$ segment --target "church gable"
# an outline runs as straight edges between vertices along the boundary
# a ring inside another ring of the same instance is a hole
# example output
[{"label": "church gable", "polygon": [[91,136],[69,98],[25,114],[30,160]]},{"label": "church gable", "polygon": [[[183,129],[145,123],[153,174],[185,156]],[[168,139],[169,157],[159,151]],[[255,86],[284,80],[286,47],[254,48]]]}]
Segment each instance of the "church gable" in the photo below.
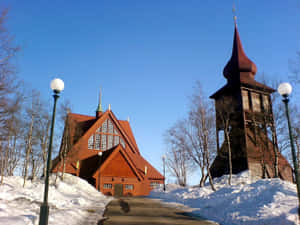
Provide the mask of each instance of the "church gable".
[{"label": "church gable", "polygon": [[122,126],[120,121],[116,119],[112,111],[107,111],[100,116],[94,123],[83,135],[77,143],[77,146],[74,146],[75,149],[80,149],[80,152],[85,151],[85,155],[87,150],[105,151],[120,144],[124,149],[129,149],[133,152],[140,153],[135,143],[134,137],[130,137],[130,132]]},{"label": "church gable", "polygon": [[105,166],[105,167],[101,169],[101,176],[118,177],[137,177],[132,167],[131,167],[121,151],[118,151],[113,157],[108,164],[107,162]]}]

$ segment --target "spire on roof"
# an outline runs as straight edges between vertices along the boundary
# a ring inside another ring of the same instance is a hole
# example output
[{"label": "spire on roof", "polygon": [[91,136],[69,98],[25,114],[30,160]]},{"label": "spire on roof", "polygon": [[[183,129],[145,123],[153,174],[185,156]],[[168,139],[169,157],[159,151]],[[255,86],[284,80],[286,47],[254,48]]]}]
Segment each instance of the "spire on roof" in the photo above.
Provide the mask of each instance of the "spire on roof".
[{"label": "spire on roof", "polygon": [[232,9],[234,22],[236,26],[237,17],[236,14],[236,8],[234,2],[233,3],[233,8]]},{"label": "spire on roof", "polygon": [[102,88],[100,87],[99,99],[99,103],[96,111],[96,117],[99,117],[102,113],[103,112],[102,107],[102,103],[101,105],[102,101]]},{"label": "spire on roof", "polygon": [[254,79],[254,76],[257,70],[256,66],[246,55],[243,49],[236,23],[236,16],[234,16],[235,29],[234,36],[233,44],[232,55],[230,59],[225,67],[223,71],[223,74],[226,79],[231,79],[229,80],[235,79],[240,77],[240,72],[249,72],[247,73],[251,75],[250,76],[248,76]]}]

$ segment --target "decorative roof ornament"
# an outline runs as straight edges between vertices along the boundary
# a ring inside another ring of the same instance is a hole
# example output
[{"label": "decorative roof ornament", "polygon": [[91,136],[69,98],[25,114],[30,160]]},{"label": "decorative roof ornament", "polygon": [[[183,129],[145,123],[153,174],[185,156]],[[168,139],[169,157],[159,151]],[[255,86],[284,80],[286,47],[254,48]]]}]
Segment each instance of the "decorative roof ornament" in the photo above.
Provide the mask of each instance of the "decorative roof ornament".
[{"label": "decorative roof ornament", "polygon": [[109,104],[108,107],[108,111],[111,111],[111,104]]},{"label": "decorative roof ornament", "polygon": [[100,87],[99,100],[98,108],[97,108],[96,112],[103,112],[102,107],[102,87]]},{"label": "decorative roof ornament", "polygon": [[234,23],[236,26],[237,22],[236,9],[236,7],[234,1],[233,2],[232,12],[233,14]]}]

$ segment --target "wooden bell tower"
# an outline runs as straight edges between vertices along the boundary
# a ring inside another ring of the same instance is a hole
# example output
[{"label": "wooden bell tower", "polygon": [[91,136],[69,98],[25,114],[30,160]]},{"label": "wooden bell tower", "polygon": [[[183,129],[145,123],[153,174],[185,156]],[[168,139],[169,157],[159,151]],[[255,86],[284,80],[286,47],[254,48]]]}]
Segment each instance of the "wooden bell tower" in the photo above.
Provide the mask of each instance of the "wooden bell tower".
[{"label": "wooden bell tower", "polygon": [[264,178],[271,177],[280,177],[286,180],[292,181],[292,169],[288,162],[278,151],[275,127],[273,116],[271,99],[270,95],[276,90],[258,82],[254,78],[257,70],[256,66],[246,55],[243,49],[236,24],[235,23],[234,39],[233,44],[232,55],[223,71],[223,75],[227,80],[227,84],[211,96],[209,96],[215,100],[216,116],[217,150],[218,153],[211,167],[211,172],[213,177],[218,177],[230,173],[229,158],[231,158],[233,175],[245,170],[250,170],[251,176]]}]

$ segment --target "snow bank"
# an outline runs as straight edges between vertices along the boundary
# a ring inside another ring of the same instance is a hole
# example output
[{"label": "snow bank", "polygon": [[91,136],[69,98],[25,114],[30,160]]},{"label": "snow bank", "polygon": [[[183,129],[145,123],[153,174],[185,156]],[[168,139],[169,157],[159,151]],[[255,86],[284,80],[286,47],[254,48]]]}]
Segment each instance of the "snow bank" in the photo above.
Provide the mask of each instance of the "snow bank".
[{"label": "snow bank", "polygon": [[[65,174],[64,182],[58,179],[56,185],[54,183],[55,179],[55,175],[50,176],[50,182],[48,198],[50,208],[49,217],[49,225],[69,225],[90,224],[94,219],[94,223],[102,217],[106,205],[112,198],[105,196],[84,180],[68,174]],[[39,221],[40,206],[43,200],[44,188],[44,180],[39,180],[32,182],[28,180],[24,189],[23,186],[23,177],[4,177],[4,184],[0,186],[0,224],[10,225],[37,225]]]},{"label": "snow bank", "polygon": [[182,204],[193,209],[193,213],[205,218],[219,223],[223,225],[295,225],[299,224],[297,213],[298,202],[296,190],[296,185],[279,179],[271,179],[251,180],[248,171],[237,175],[233,175],[232,184],[230,187],[228,184],[228,175],[213,180],[218,191],[213,192],[209,185],[202,188],[185,188],[174,185],[167,185],[167,191],[164,193],[162,189],[157,189],[151,192],[150,198],[158,198],[165,202],[174,204],[174,202]]}]

